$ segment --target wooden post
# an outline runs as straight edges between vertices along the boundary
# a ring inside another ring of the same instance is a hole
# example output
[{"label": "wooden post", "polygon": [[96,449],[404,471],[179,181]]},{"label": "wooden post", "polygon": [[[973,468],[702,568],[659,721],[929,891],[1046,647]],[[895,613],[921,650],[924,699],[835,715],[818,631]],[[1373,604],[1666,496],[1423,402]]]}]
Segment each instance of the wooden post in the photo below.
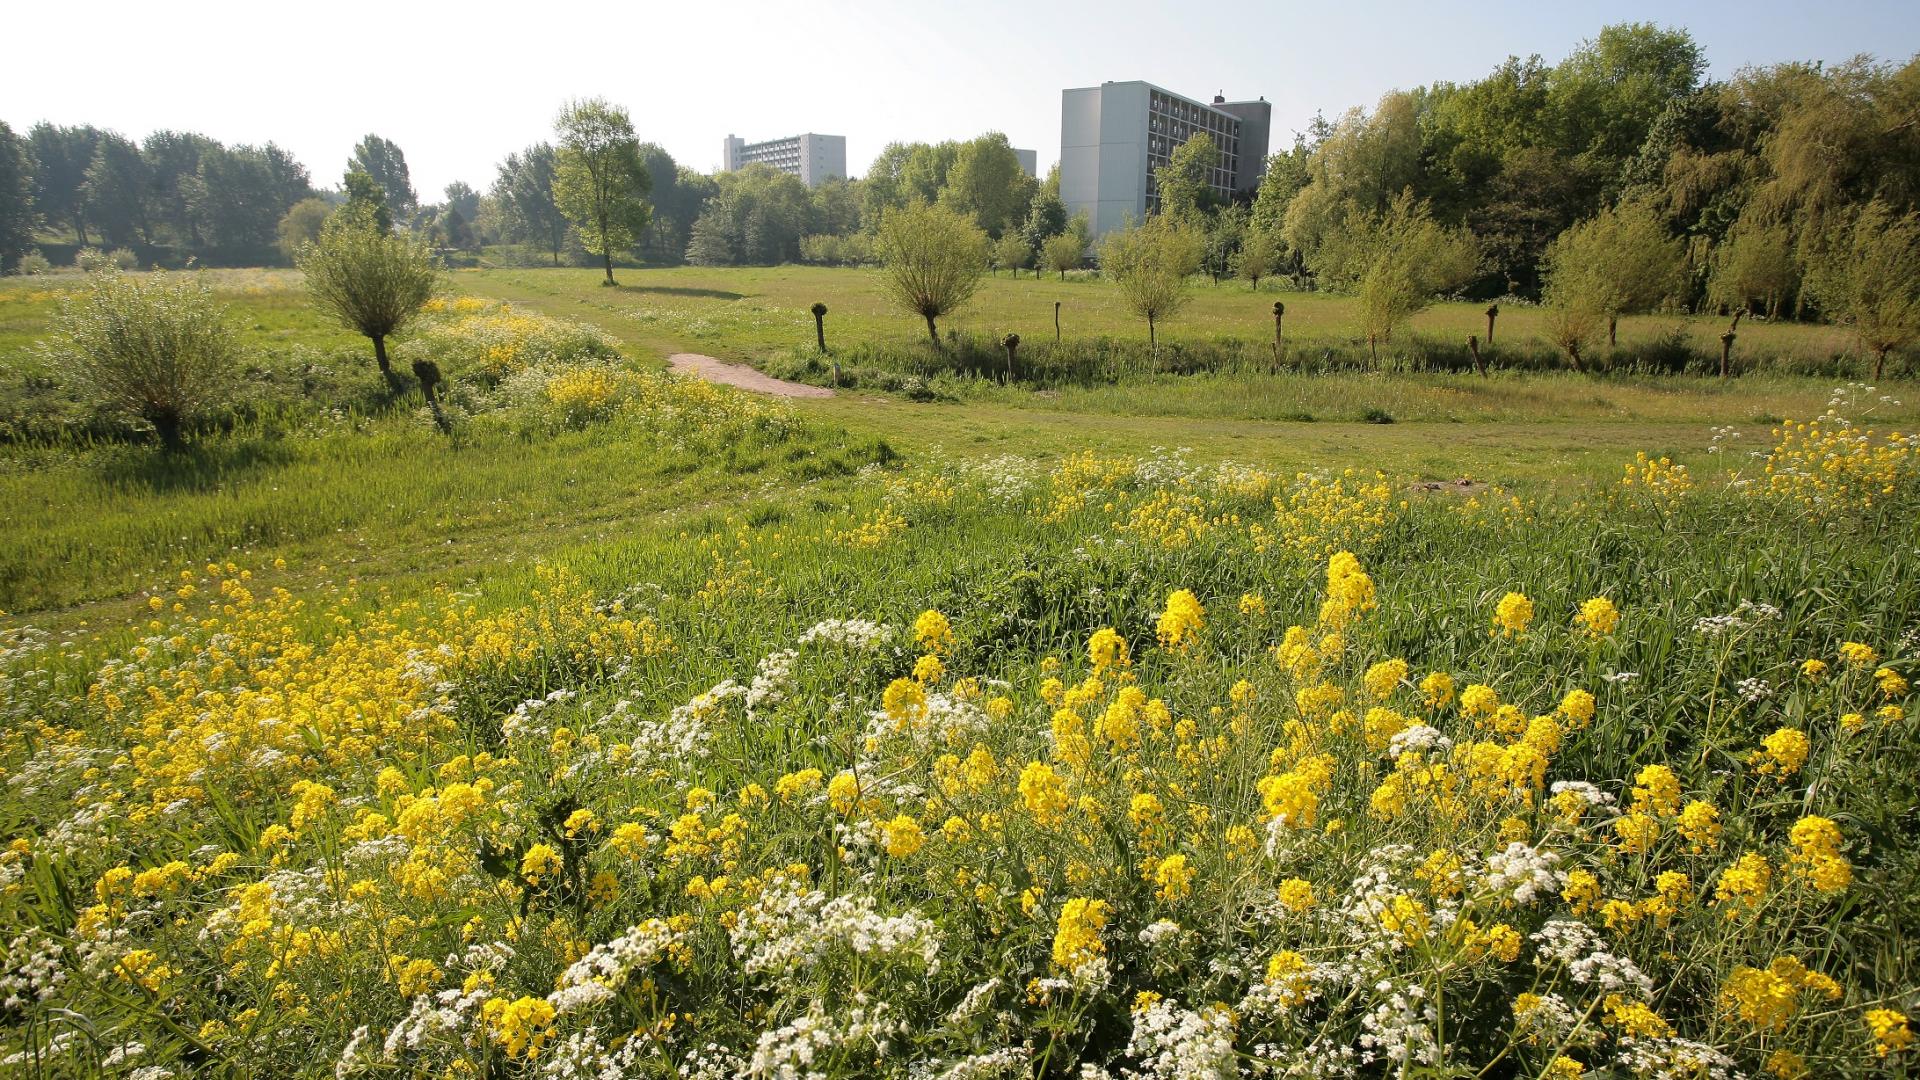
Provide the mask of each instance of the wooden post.
[{"label": "wooden post", "polygon": [[1273,305],[1273,311],[1275,326],[1275,343],[1274,347],[1276,368],[1282,361],[1284,354],[1283,319],[1285,307],[1283,302],[1275,301]]},{"label": "wooden post", "polygon": [[421,385],[425,399],[435,420],[436,425],[443,434],[451,434],[452,426],[437,395],[437,384],[443,379],[437,364],[430,360],[421,359],[413,361],[411,367]]},{"label": "wooden post", "polygon": [[1498,303],[1489,305],[1485,312],[1487,319],[1487,342],[1490,346],[1495,341],[1495,322],[1499,313]]},{"label": "wooden post", "polygon": [[1006,384],[1011,385],[1015,377],[1015,355],[1020,342],[1019,335],[1010,332],[1000,341],[1007,354],[1007,361]]},{"label": "wooden post", "polygon": [[1730,355],[1731,349],[1736,339],[1736,334],[1730,329],[1721,335],[1722,351],[1720,365],[1720,376],[1723,380],[1728,377],[1730,372]]},{"label": "wooden post", "polygon": [[[827,354],[827,349],[824,338],[824,317],[828,311],[828,307],[822,302],[815,302],[810,309],[816,323],[816,336],[817,346],[822,355]],[[841,384],[841,373],[840,366],[837,356],[831,358],[834,375],[834,385],[837,389]]]},{"label": "wooden post", "polygon": [[1061,302],[1056,300],[1054,304],[1054,320],[1056,332],[1056,346],[1060,343],[1061,337],[1060,318]]},{"label": "wooden post", "polygon": [[1474,335],[1470,335],[1468,343],[1476,373],[1482,377],[1486,377],[1486,370],[1481,356],[1478,337]]}]

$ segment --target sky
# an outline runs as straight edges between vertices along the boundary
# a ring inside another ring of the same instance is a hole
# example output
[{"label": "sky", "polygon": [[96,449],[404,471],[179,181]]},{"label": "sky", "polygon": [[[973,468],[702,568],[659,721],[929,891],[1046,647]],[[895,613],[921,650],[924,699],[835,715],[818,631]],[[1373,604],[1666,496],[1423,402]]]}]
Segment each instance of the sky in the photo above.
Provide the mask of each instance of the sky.
[{"label": "sky", "polygon": [[336,186],[355,142],[371,131],[400,144],[423,202],[457,179],[485,191],[505,154],[551,136],[553,117],[567,98],[602,96],[629,108],[640,139],[659,143],[684,167],[714,171],[728,133],[754,141],[808,131],[847,136],[849,170],[859,176],[887,142],[956,140],[1001,130],[1016,147],[1036,149],[1042,174],[1058,156],[1061,89],[1142,78],[1191,97],[1272,100],[1276,147],[1323,110],[1330,118],[1396,88],[1481,77],[1510,54],[1556,61],[1609,22],[1647,21],[1689,29],[1706,52],[1713,78],[1747,65],[1794,60],[1840,61],[1862,53],[1900,62],[1920,52],[1920,4],[1911,0],[1577,3],[1549,0],[1469,4],[1247,0],[1232,4],[1012,0],[771,3],[749,0],[425,4],[344,0],[328,4],[95,1],[12,5],[0,81],[0,117],[20,131],[40,120],[107,127],[138,138],[159,127],[197,131],[229,143],[277,143],[297,155],[320,187]]}]

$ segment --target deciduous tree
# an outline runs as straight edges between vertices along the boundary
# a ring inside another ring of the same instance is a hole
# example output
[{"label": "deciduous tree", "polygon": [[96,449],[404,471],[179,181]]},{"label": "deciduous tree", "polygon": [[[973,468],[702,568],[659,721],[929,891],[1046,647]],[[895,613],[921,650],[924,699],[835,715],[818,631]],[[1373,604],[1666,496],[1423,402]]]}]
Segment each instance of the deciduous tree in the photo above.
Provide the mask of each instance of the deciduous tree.
[{"label": "deciduous tree", "polygon": [[281,251],[289,261],[295,260],[306,245],[318,241],[322,228],[335,210],[325,199],[308,198],[293,205],[282,218],[277,228]]},{"label": "deciduous tree", "polygon": [[510,154],[501,164],[492,189],[492,196],[498,203],[507,238],[515,242],[535,244],[551,253],[553,265],[559,266],[570,223],[554,201],[553,188],[556,152],[550,144],[542,142],[531,145],[521,152]]},{"label": "deciduous tree", "polygon": [[1085,257],[1086,245],[1082,237],[1074,231],[1068,231],[1053,236],[1044,241],[1041,253],[1044,267],[1056,272],[1062,281],[1067,271],[1079,267]]},{"label": "deciduous tree", "polygon": [[1038,183],[1026,175],[1005,134],[993,132],[958,145],[947,173],[940,197],[971,217],[990,237],[998,237],[1008,230],[1017,228],[1026,217]]},{"label": "deciduous tree", "polygon": [[1920,335],[1920,214],[1898,214],[1880,200],[1874,199],[1833,230],[1810,265],[1807,286],[1832,318],[1851,327],[1863,348],[1874,355],[1873,379],[1881,379],[1886,357],[1892,350],[1912,344]]},{"label": "deciduous tree", "polygon": [[988,242],[985,233],[966,215],[951,208],[917,202],[889,212],[880,221],[875,247],[884,272],[883,289],[888,298],[900,309],[923,317],[935,350],[941,347],[936,320],[956,310],[972,296],[986,267]]},{"label": "deciduous tree", "polygon": [[1210,181],[1211,172],[1218,166],[1220,155],[1218,146],[1210,135],[1203,132],[1190,137],[1171,152],[1168,162],[1155,170],[1154,178],[1159,197],[1159,213],[1188,223],[1196,222],[1205,210],[1215,202]]},{"label": "deciduous tree", "polygon": [[[1577,294],[1606,315],[1609,345],[1617,344],[1617,318],[1623,314],[1647,311],[1675,296],[1685,284],[1686,250],[1653,209],[1645,203],[1628,203],[1607,209],[1565,231],[1547,250],[1544,269],[1549,291]],[[1570,287],[1570,279],[1579,275],[1591,279]]]},{"label": "deciduous tree", "polygon": [[356,146],[349,162],[349,171],[356,166],[371,176],[384,192],[390,211],[404,218],[409,217],[417,207],[417,197],[410,180],[410,173],[404,154],[396,143],[375,134],[367,134]]},{"label": "deciduous tree", "polygon": [[31,243],[33,225],[36,216],[33,201],[33,169],[26,141],[16,134],[4,121],[0,121],[0,272],[9,272],[15,269]]},{"label": "deciduous tree", "polygon": [[605,271],[605,285],[613,286],[613,251],[632,247],[648,220],[649,177],[639,156],[639,146],[627,111],[600,98],[574,101],[564,108],[556,123],[559,144],[554,183],[555,202],[574,227],[584,246],[600,255]]},{"label": "deciduous tree", "polygon": [[1320,280],[1335,287],[1350,288],[1359,294],[1360,329],[1376,356],[1379,343],[1390,339],[1394,331],[1441,294],[1460,287],[1478,272],[1479,253],[1469,233],[1436,223],[1427,204],[1404,191],[1378,213],[1358,213],[1347,220],[1337,233],[1323,238],[1308,264]]},{"label": "deciduous tree", "polygon": [[415,317],[432,294],[439,276],[424,240],[389,234],[357,216],[337,214],[323,229],[317,242],[304,246],[297,261],[313,299],[348,329],[370,338],[380,371],[397,390],[400,384],[386,350],[386,339],[401,330]]},{"label": "deciduous tree", "polygon": [[42,122],[30,129],[29,140],[33,159],[34,203],[43,219],[72,228],[79,243],[84,246],[90,242],[85,192],[86,173],[92,162],[100,131],[90,126],[64,127]]},{"label": "deciduous tree", "polygon": [[56,369],[70,371],[102,404],[150,423],[166,449],[182,448],[187,427],[236,376],[239,353],[235,337],[222,309],[197,279],[157,274],[142,279],[126,275],[108,265],[91,273],[85,293],[64,300],[44,352]]},{"label": "deciduous tree", "polygon": [[1031,264],[1033,253],[1023,236],[1017,231],[1009,231],[993,244],[992,252],[994,265],[998,268],[1009,270],[1016,278],[1019,270]]},{"label": "deciduous tree", "polygon": [[147,210],[148,170],[137,144],[113,132],[103,132],[96,144],[93,158],[87,170],[85,184],[86,216],[97,227],[104,245],[123,246],[149,239]]},{"label": "deciduous tree", "polygon": [[1173,317],[1188,301],[1187,278],[1199,269],[1204,250],[1204,237],[1193,227],[1161,213],[1143,222],[1108,234],[1099,246],[1100,273],[1115,280],[1130,312],[1147,320],[1152,354],[1157,365],[1157,327],[1160,321]]},{"label": "deciduous tree", "polygon": [[343,178],[343,188],[347,201],[340,211],[343,217],[383,234],[392,230],[392,214],[383,188],[367,171],[357,166],[351,166]]},{"label": "deciduous tree", "polygon": [[1262,278],[1269,275],[1280,254],[1278,241],[1271,230],[1257,225],[1250,225],[1233,260],[1232,267],[1234,273],[1238,278],[1249,281],[1251,288],[1257,291]]},{"label": "deciduous tree", "polygon": [[1777,318],[1784,302],[1799,288],[1800,271],[1789,229],[1783,225],[1752,225],[1742,222],[1736,224],[1715,254],[1708,295],[1717,303],[1742,311],[1758,300],[1762,312],[1770,319]]}]

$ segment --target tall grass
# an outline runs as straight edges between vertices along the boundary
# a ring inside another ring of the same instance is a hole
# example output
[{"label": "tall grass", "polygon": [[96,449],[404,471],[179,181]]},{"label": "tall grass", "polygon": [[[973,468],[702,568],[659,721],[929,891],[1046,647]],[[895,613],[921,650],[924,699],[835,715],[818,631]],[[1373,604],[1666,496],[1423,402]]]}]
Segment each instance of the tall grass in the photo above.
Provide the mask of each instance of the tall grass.
[{"label": "tall grass", "polygon": [[[28,1002],[0,1048],[45,1071],[95,1072],[129,1056],[177,1070],[535,1075],[543,1068],[702,1076],[773,1075],[789,1059],[822,1076],[1081,1076],[1080,1065],[1147,1076],[1397,1073],[1396,1047],[1453,1073],[1682,1075],[1738,1070],[1863,1077],[1900,1069],[1920,970],[1908,935],[1920,921],[1911,691],[1874,671],[1913,672],[1920,588],[1909,522],[1920,494],[1908,446],[1886,492],[1868,452],[1827,483],[1780,455],[1771,485],[1709,485],[1661,462],[1636,463],[1633,481],[1539,497],[1416,495],[1369,473],[1293,477],[1162,456],[1031,462],[953,458],[862,474],[818,498],[707,506],[671,534],[607,538],[561,568],[518,572],[492,606],[449,592],[415,605],[365,605],[343,589],[281,599],[237,566],[167,576],[148,593],[161,631],[144,641],[74,646],[76,661],[24,631],[10,637],[0,818],[11,837],[0,920]],[[1399,805],[1393,784],[1456,776]],[[1580,621],[1594,597],[1607,597],[1621,621]],[[1767,860],[1768,885],[1753,894],[1750,857]],[[338,618],[297,621],[301,599]]]}]

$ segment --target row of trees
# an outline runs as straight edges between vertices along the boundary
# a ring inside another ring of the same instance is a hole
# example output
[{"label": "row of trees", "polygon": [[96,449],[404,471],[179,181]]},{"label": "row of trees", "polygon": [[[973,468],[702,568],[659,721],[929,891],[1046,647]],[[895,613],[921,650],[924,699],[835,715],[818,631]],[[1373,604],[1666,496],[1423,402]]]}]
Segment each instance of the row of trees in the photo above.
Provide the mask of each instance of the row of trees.
[{"label": "row of trees", "polygon": [[[126,275],[107,258],[87,259],[90,281],[85,293],[64,298],[55,326],[42,348],[54,368],[71,373],[105,407],[147,422],[167,449],[179,450],[194,419],[237,378],[240,353],[234,328],[201,282],[158,274],[143,279]],[[394,367],[387,342],[416,318],[436,289],[439,270],[397,147],[386,153],[356,153],[343,180],[344,202],[321,218],[312,236],[299,240],[293,253],[315,305],[348,329],[369,339],[378,370],[397,395],[409,385]],[[601,254],[611,284],[613,252],[629,246],[648,223],[648,174],[626,112],[597,99],[570,103],[559,115],[547,195],[581,242]],[[451,430],[436,391],[443,377],[432,358],[419,355],[410,367],[439,426]],[[399,227],[411,215],[415,228]]]},{"label": "row of trees", "polygon": [[[421,234],[435,248],[471,251],[498,244],[516,245],[554,264],[607,257],[563,211],[558,168],[561,148],[543,140],[506,156],[485,193],[461,181],[448,185],[440,202],[423,201],[412,183],[405,154],[394,141],[370,134],[355,147],[339,191],[316,191],[305,168],[276,146],[227,148],[204,136],[159,131],[140,144],[99,128],[39,124],[23,137],[0,123],[0,266],[12,269],[40,232],[63,234],[79,246],[149,247],[151,259],[212,263],[259,263],[292,256],[315,237],[328,214],[349,196],[348,184],[367,182],[380,190],[391,223]],[[873,261],[873,229],[882,213],[918,201],[957,209],[996,241],[1013,234],[1028,241],[1023,267],[1044,264],[1044,243],[1073,227],[1058,196],[1057,176],[1043,183],[1027,175],[1004,135],[991,133],[965,142],[889,144],[863,180],[835,178],[811,189],[794,177],[760,165],[711,177],[687,170],[656,144],[633,141],[627,163],[642,172],[646,214],[632,221],[614,255],[648,262],[735,265],[809,261],[854,264]]]},{"label": "row of trees", "polygon": [[1840,65],[1790,64],[1744,69],[1724,83],[1704,82],[1705,56],[1686,32],[1635,24],[1608,27],[1557,65],[1512,57],[1483,80],[1391,92],[1370,112],[1354,108],[1333,124],[1320,119],[1270,160],[1262,184],[1250,199],[1220,200],[1204,181],[1218,151],[1204,135],[1187,141],[1156,175],[1157,211],[1190,236],[1175,248],[1200,251],[1197,268],[1254,281],[1270,273],[1359,296],[1360,330],[1374,348],[1437,294],[1517,295],[1547,304],[1552,337],[1578,368],[1583,350],[1614,340],[1621,315],[1662,309],[1746,311],[1766,317],[1821,317],[1851,325],[1877,364],[1920,332],[1920,181],[1920,57],[1897,66],[1860,59]]},{"label": "row of trees", "polygon": [[37,124],[22,135],[0,121],[0,267],[11,269],[31,246],[36,230],[49,228],[68,231],[80,245],[170,247],[202,258],[258,262],[272,258],[278,223],[294,204],[313,193],[307,172],[290,154],[273,144],[228,146],[202,135],[168,131],[157,132],[138,143],[119,134],[91,127]]},{"label": "row of trees", "polygon": [[1823,249],[1840,241],[1864,206],[1878,198],[1895,217],[1920,209],[1920,57],[1897,66],[1860,59],[1832,67],[1800,62],[1744,69],[1725,82],[1704,81],[1705,55],[1687,32],[1633,23],[1607,27],[1558,64],[1512,57],[1483,79],[1465,84],[1441,83],[1388,94],[1370,112],[1354,108],[1332,124],[1320,119],[1286,151],[1275,155],[1249,208],[1248,227],[1273,233],[1286,248],[1289,269],[1318,277],[1326,248],[1340,245],[1355,221],[1381,213],[1407,193],[1444,226],[1467,230],[1483,256],[1477,291],[1538,298],[1548,290],[1554,242],[1576,226],[1624,206],[1632,238],[1663,246],[1677,240],[1679,268],[1662,297],[1690,306],[1750,308],[1769,317],[1805,313],[1820,300],[1808,286]]}]

